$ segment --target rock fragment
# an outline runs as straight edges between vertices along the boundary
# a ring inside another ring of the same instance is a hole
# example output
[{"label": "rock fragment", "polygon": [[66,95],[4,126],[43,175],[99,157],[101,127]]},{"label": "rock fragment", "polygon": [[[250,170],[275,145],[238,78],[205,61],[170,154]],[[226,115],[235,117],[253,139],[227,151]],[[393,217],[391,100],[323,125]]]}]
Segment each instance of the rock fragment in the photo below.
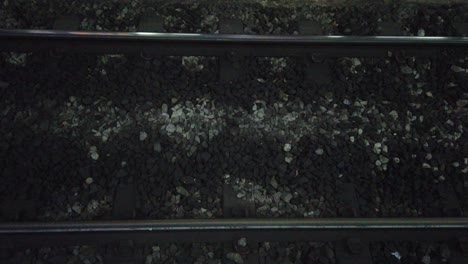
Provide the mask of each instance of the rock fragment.
[{"label": "rock fragment", "polygon": [[275,189],[279,188],[278,187],[278,184],[275,178],[276,177],[272,177],[270,181],[271,186]]},{"label": "rock fragment", "polygon": [[143,131],[139,133],[139,139],[140,141],[144,141],[148,136],[149,135],[145,132]]},{"label": "rock fragment", "polygon": [[242,247],[246,247],[247,245],[247,239],[244,237],[243,237],[239,239],[237,243],[238,245]]},{"label": "rock fragment", "polygon": [[177,193],[178,193],[184,196],[188,196],[186,197],[190,196],[189,192],[182,186],[177,186],[176,189]]},{"label": "rock fragment", "polygon": [[169,133],[174,133],[176,130],[176,128],[174,124],[170,123],[166,126],[166,131]]},{"label": "rock fragment", "polygon": [[85,182],[87,185],[91,185],[94,181],[92,177],[87,177],[89,178],[86,178]]},{"label": "rock fragment", "polygon": [[323,155],[324,154],[324,150],[321,148],[317,148],[315,151],[316,154],[319,155]]},{"label": "rock fragment", "polygon": [[95,146],[91,146],[89,150],[89,154],[90,158],[94,160],[98,160],[99,159],[99,155],[97,151],[97,147]]},{"label": "rock fragment", "polygon": [[227,253],[226,257],[227,259],[232,261],[236,263],[237,264],[243,264],[244,262],[243,258],[242,257],[239,253]]},{"label": "rock fragment", "polygon": [[401,67],[401,72],[404,74],[411,74],[413,73],[413,69],[408,66],[405,66]]}]

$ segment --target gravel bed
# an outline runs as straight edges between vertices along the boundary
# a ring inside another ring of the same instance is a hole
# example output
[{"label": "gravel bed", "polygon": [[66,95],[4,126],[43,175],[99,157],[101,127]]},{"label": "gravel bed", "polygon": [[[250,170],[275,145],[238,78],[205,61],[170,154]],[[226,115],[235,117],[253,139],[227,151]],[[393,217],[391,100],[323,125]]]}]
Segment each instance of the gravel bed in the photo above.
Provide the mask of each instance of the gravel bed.
[{"label": "gravel bed", "polygon": [[[333,245],[325,243],[280,243],[262,242],[258,246],[252,249],[250,244],[245,244],[243,249],[235,250],[228,250],[225,244],[203,243],[198,243],[186,244],[178,243],[146,245],[137,247],[132,247],[133,250],[139,252],[135,257],[142,259],[141,263],[149,264],[154,263],[209,263],[213,264],[218,263],[247,263],[255,258],[260,263],[318,263],[323,264],[335,262],[335,256]],[[110,256],[105,252],[113,252],[112,245],[103,246],[80,246],[58,247],[46,247],[35,249],[18,250],[14,252],[9,252],[8,263],[106,263]],[[241,239],[235,243],[238,244]]]},{"label": "gravel bed", "polygon": [[[463,92],[467,61],[448,57],[438,62],[427,59],[416,59],[390,54],[384,59],[343,58],[332,61],[340,80],[324,86],[308,86],[298,81],[301,77],[300,64],[290,59],[261,58],[245,61],[254,70],[239,83],[224,85],[217,83],[214,58],[200,58],[197,65],[205,65],[200,72],[181,57],[171,57],[163,63],[172,63],[173,68],[164,67],[163,77],[147,72],[155,62],[126,56],[85,56],[71,69],[65,67],[79,55],[56,58],[42,54],[32,54],[21,64],[11,61],[12,54],[4,54],[4,125],[2,132],[7,140],[2,147],[4,156],[3,195],[6,201],[40,201],[38,219],[93,219],[109,215],[116,186],[130,179],[135,182],[138,195],[137,216],[143,218],[221,217],[222,184],[232,184],[239,198],[254,201],[260,216],[335,216],[337,212],[337,190],[342,183],[350,182],[356,185],[363,216],[428,216],[445,215],[444,206],[438,191],[439,186],[454,187],[459,198],[463,197],[463,180],[467,170],[465,128],[467,94]],[[71,71],[87,81],[76,80]],[[8,191],[13,188],[25,191],[14,193]],[[145,83],[161,83],[158,88]]]},{"label": "gravel bed", "polygon": [[[468,165],[466,126],[468,119],[468,58],[449,52],[439,59],[423,59],[388,53],[388,57],[376,59],[344,58],[323,60],[332,70],[333,82],[323,85],[302,82],[306,75],[302,62],[291,58],[259,58],[242,60],[246,72],[239,81],[229,84],[218,83],[219,62],[215,57],[166,57],[162,59],[150,56],[20,53],[0,53],[0,136],[4,139],[0,144],[0,221],[47,220],[86,220],[111,218],[116,188],[123,183],[133,182],[137,195],[135,217],[140,219],[203,218],[223,217],[222,201],[224,184],[231,185],[238,198],[254,202],[259,217],[333,217],[338,215],[340,204],[338,191],[344,183],[353,183],[356,187],[361,216],[374,217],[423,216],[447,216],[448,210],[439,189],[452,189],[462,208],[458,215],[467,216],[468,202],[466,196]],[[431,5],[381,2],[359,5],[289,5],[280,1],[210,4],[203,2],[161,3],[154,1],[103,1],[99,3],[50,1],[43,6],[34,1],[4,1],[0,14],[0,28],[52,28],[55,16],[71,13],[80,15],[82,30],[135,31],[140,14],[153,10],[164,18],[164,31],[218,33],[218,21],[228,18],[242,19],[247,34],[297,34],[300,19],[319,21],[324,34],[373,35],[380,32],[380,22],[391,21],[399,23],[404,35],[457,35],[454,24],[468,20],[463,4]],[[216,263],[247,260],[249,253],[223,252],[224,246],[208,244],[149,245],[144,251],[147,263],[173,262]],[[327,244],[303,243],[264,243],[256,250],[260,263],[285,262],[334,263],[334,248]],[[447,254],[446,246],[411,243],[375,243],[370,247],[375,263],[429,263],[428,259],[443,261]],[[71,248],[30,250],[19,255],[19,262],[57,262],[102,263],[100,251],[92,247]]]},{"label": "gravel bed", "polygon": [[449,263],[452,253],[448,245],[443,243],[428,243],[406,242],[391,243],[383,242],[378,243],[371,243],[370,247],[373,259],[375,263],[421,263],[425,264],[436,263]]},{"label": "gravel bed", "polygon": [[81,263],[104,263],[103,258],[99,253],[97,248],[93,246],[73,246],[69,247],[46,247],[30,249],[20,250],[13,252],[9,252],[7,258],[3,260],[9,263]]},{"label": "gravel bed", "polygon": [[267,242],[260,244],[258,251],[259,263],[317,263],[324,264],[336,262],[335,258],[334,247],[332,244],[326,243],[274,243]]},{"label": "gravel bed", "polygon": [[89,1],[48,1],[44,4],[32,1],[17,1],[3,0],[3,8],[0,12],[0,28],[52,28],[55,17],[66,14],[71,14],[79,16],[81,20],[80,29],[86,30],[111,31],[135,31],[140,16],[148,12],[155,13],[163,18],[164,28],[167,32],[193,32],[214,33],[218,32],[218,24],[220,20],[233,18],[243,20],[245,33],[278,34],[298,34],[298,20],[314,20],[321,24],[324,34],[372,35],[381,31],[381,22],[393,21],[399,23],[405,35],[456,35],[455,23],[467,21],[466,6],[462,3],[427,4],[402,1],[397,3],[385,1],[376,1],[357,4],[347,1],[341,1],[325,4],[319,1],[295,3],[288,1],[221,1],[214,3],[210,1],[155,1],[151,0],[141,1],[136,0],[119,2],[108,0],[101,1],[97,3]]},{"label": "gravel bed", "polygon": [[[155,263],[192,263],[197,264],[208,263],[213,264],[222,263],[223,255],[223,244],[195,243],[190,244],[160,244],[148,245],[126,248],[137,253],[129,258],[122,257],[129,260],[133,263],[138,259],[142,262],[135,262],[148,264]],[[108,263],[113,260],[118,259],[119,254],[115,245],[105,245],[103,246],[80,246],[58,247],[46,247],[35,249],[17,250],[19,251],[9,253],[8,263],[83,263],[87,264],[94,263]]]},{"label": "gravel bed", "polygon": [[[210,243],[173,243],[146,245],[128,248],[138,253],[131,258],[138,258],[145,264],[158,263],[221,263],[238,264],[255,262],[256,263],[316,263],[323,264],[336,263],[338,257],[335,251],[335,245],[331,243],[309,242],[280,243],[276,242],[262,242],[254,247],[242,238],[233,242],[235,249],[230,249],[226,244]],[[117,249],[114,245],[105,245],[101,246],[79,246],[57,247],[47,247],[32,249],[19,250],[8,252],[8,263],[104,263],[116,257],[115,253],[110,253]],[[453,257],[453,253],[448,245],[444,243],[432,243],[406,242],[374,242],[369,244],[373,263],[421,263],[425,264],[436,263],[446,263]]]}]

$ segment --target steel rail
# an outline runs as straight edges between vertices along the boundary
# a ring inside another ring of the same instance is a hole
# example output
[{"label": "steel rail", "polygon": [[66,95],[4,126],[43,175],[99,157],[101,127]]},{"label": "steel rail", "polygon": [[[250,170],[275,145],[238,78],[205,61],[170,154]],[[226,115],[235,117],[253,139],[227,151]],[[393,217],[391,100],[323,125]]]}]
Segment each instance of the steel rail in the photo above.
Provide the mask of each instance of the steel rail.
[{"label": "steel rail", "polygon": [[309,36],[287,35],[258,35],[236,34],[209,34],[187,33],[169,33],[147,32],[103,32],[81,31],[41,30],[0,30],[0,37],[47,38],[78,39],[118,40],[144,40],[165,41],[200,42],[220,42],[243,43],[264,43],[268,44],[275,43],[300,43],[346,45],[351,45],[355,44],[364,45],[388,45],[386,44],[398,45],[468,45],[468,38],[462,37],[454,37],[432,36],[425,37],[405,36],[336,36],[332,35],[326,36]]},{"label": "steel rail", "polygon": [[134,53],[143,52],[161,55],[180,55],[221,56],[233,53],[237,55],[256,56],[306,56],[304,55],[331,57],[356,56],[385,56],[388,51],[404,51],[409,54],[424,56],[433,56],[446,48],[455,49],[459,52],[465,52],[468,45],[468,37],[425,37],[403,36],[339,36],[255,35],[209,34],[179,33],[127,32],[99,32],[44,30],[10,30],[0,29],[0,51],[12,51],[29,52],[53,49],[63,51],[99,53]]},{"label": "steel rail", "polygon": [[52,222],[12,223],[0,224],[0,234],[24,233],[63,232],[106,232],[113,231],[117,232],[136,231],[173,231],[196,230],[254,230],[313,229],[322,229],[333,230],[352,229],[356,230],[367,229],[441,229],[468,228],[468,218],[333,218],[275,219],[260,219],[186,219],[164,220],[139,220],[117,221],[67,222]]},{"label": "steel rail", "polygon": [[363,241],[416,240],[433,241],[446,240],[468,236],[468,218],[330,218],[312,219],[307,218],[303,219],[201,219],[179,220],[149,220],[127,221],[62,222],[6,223],[0,224],[0,244],[6,247],[18,245],[69,244],[85,244],[106,243],[121,240],[132,240],[137,243],[158,242],[199,242],[203,241],[216,242],[230,241],[240,237],[245,237],[253,241],[335,241],[352,237],[358,237]]}]

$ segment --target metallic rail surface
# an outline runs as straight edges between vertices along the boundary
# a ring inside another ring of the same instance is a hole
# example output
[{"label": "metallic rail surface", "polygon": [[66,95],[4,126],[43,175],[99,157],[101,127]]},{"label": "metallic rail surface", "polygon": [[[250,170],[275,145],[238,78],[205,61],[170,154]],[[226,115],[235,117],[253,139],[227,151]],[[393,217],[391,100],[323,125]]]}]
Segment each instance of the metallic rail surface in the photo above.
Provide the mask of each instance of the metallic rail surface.
[{"label": "metallic rail surface", "polygon": [[310,219],[201,219],[179,220],[150,220],[128,221],[102,221],[84,222],[6,223],[0,224],[0,245],[6,247],[18,245],[53,245],[106,243],[121,240],[132,240],[137,243],[154,242],[218,242],[229,241],[241,237],[245,237],[252,241],[335,241],[352,237],[359,237],[362,241],[417,240],[430,241],[447,240],[468,236],[468,218],[334,218]]},{"label": "metallic rail surface", "polygon": [[262,43],[266,44],[277,43],[286,43],[337,44],[342,44],[346,45],[357,44],[364,45],[368,44],[373,45],[379,44],[406,45],[468,45],[468,38],[460,37],[453,37],[431,36],[425,37],[403,36],[308,36],[286,35],[258,35],[236,34],[209,34],[187,33],[168,33],[146,32],[103,32],[81,31],[40,30],[0,30],[0,37],[43,38],[83,39],[130,40],[178,41],[191,42],[220,42],[243,43]]},{"label": "metallic rail surface", "polygon": [[385,56],[388,51],[404,51],[409,54],[420,56],[433,56],[446,48],[454,49],[458,52],[465,52],[468,45],[468,37],[425,37],[403,36],[309,36],[249,35],[213,34],[173,33],[131,32],[96,32],[45,30],[0,30],[0,51],[11,51],[28,52],[52,49],[63,51],[100,53],[132,53],[145,52],[160,55],[178,55],[221,56],[233,53],[237,55],[258,56],[306,56],[304,55],[331,57],[356,56]]},{"label": "metallic rail surface", "polygon": [[78,222],[45,222],[0,224],[0,234],[24,233],[65,232],[109,232],[144,231],[154,232],[159,231],[209,230],[256,230],[313,229],[338,230],[347,229],[355,230],[368,229],[443,229],[468,228],[468,218],[321,218],[287,219],[263,219],[192,219],[158,220],[106,221]]}]

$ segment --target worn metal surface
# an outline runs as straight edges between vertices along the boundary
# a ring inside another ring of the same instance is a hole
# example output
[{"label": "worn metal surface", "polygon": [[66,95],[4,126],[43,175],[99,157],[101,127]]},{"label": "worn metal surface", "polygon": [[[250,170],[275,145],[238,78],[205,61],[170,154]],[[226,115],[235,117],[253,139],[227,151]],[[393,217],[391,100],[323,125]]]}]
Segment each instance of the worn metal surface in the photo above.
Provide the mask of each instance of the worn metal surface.
[{"label": "worn metal surface", "polygon": [[4,223],[0,224],[0,234],[58,232],[100,232],[115,231],[119,232],[132,231],[173,231],[196,230],[269,230],[300,229],[309,230],[309,229],[340,230],[348,229],[353,230],[392,229],[447,229],[468,228],[468,218],[461,217],[459,218],[302,218],[248,219],[187,219],[165,220],[140,220],[118,221],[86,221],[52,222],[12,223]]},{"label": "worn metal surface", "polygon": [[[362,241],[359,236],[350,237],[345,240],[335,242],[334,245],[337,262],[341,264],[371,264],[372,262],[371,254],[369,248],[369,243]],[[360,217],[359,203],[354,184],[348,182],[346,183],[342,183],[337,186],[338,201],[340,205],[339,212],[338,210],[339,216],[346,217]]]},{"label": "worn metal surface", "polygon": [[245,237],[250,241],[336,241],[356,237],[363,241],[418,240],[429,241],[448,240],[468,236],[468,218],[338,218],[328,219],[219,219],[173,220],[121,221],[42,223],[9,223],[0,224],[0,246],[9,247],[20,245],[28,246],[90,244],[97,244],[113,242],[121,240],[132,240],[136,243],[161,242],[199,242],[203,241],[218,242],[232,241],[241,237]]},{"label": "worn metal surface", "polygon": [[101,53],[137,53],[144,52],[162,55],[175,55],[188,56],[192,55],[207,56],[222,56],[230,52],[240,55],[253,56],[306,56],[329,57],[358,56],[385,56],[388,51],[398,51],[417,56],[434,56],[445,49],[454,49],[458,52],[465,52],[468,45],[468,38],[460,37],[435,37],[365,36],[361,37],[351,36],[286,36],[264,35],[210,34],[176,33],[125,32],[91,32],[40,30],[0,30],[0,51],[9,51],[28,52],[54,49],[61,51]]}]

